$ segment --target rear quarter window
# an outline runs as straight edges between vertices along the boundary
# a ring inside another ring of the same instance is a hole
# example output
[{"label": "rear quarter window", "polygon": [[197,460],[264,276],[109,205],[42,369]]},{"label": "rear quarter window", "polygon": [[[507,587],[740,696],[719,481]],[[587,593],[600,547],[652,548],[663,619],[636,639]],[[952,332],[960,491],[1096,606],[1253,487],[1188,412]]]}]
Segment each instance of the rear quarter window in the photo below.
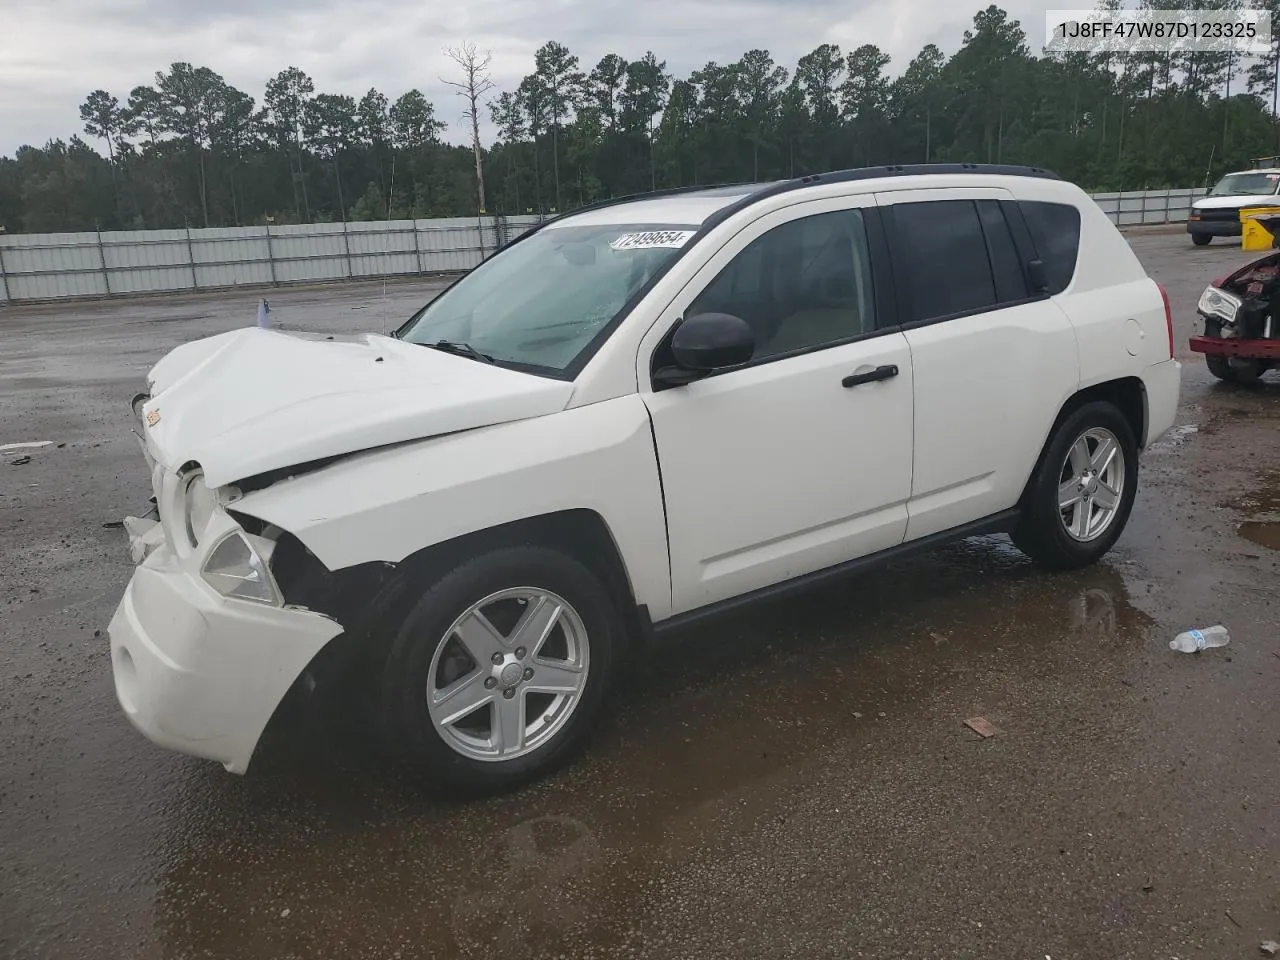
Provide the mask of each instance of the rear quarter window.
[{"label": "rear quarter window", "polygon": [[1043,262],[1050,295],[1060,293],[1070,284],[1074,274],[1078,255],[1081,225],[1080,212],[1074,205],[1040,201],[1020,201],[1020,206],[1039,256]]}]

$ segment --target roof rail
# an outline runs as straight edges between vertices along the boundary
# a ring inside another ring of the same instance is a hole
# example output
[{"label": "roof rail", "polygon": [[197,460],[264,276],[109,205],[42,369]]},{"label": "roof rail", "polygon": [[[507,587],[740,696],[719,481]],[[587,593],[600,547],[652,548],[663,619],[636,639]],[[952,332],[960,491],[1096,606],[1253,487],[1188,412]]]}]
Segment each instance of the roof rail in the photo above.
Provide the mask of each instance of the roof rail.
[{"label": "roof rail", "polygon": [[817,184],[835,183],[903,176],[917,176],[933,174],[980,174],[1030,177],[1061,180],[1057,174],[1044,168],[1016,165],[957,163],[939,163],[933,164],[888,165],[876,167],[858,168],[809,175],[776,183],[717,210],[702,223],[702,230],[706,231],[738,212],[763,199]]},{"label": "roof rail", "polygon": [[650,199],[736,187],[759,187],[756,191],[744,196],[743,200],[768,196],[817,183],[843,182],[897,176],[917,176],[933,174],[963,174],[1019,176],[1061,180],[1060,176],[1052,171],[1035,166],[1003,164],[959,163],[920,163],[916,164],[898,164],[837,170],[760,184],[752,181],[718,183],[641,192],[608,199],[562,213],[543,222],[549,223],[562,218],[615,205]]},{"label": "roof rail", "polygon": [[958,163],[917,163],[913,164],[893,164],[880,166],[848,169],[810,175],[791,182],[802,184],[809,184],[817,182],[840,182],[901,176],[910,176],[962,174],[1019,176],[1062,180],[1059,175],[1047,169],[1033,166],[1008,164]]}]

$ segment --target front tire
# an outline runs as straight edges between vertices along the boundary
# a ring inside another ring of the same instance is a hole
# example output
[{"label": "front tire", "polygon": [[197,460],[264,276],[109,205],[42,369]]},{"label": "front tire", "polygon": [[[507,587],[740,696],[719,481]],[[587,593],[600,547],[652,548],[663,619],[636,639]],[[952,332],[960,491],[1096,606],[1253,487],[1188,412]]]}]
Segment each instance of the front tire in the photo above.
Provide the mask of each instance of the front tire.
[{"label": "front tire", "polygon": [[[1266,370],[1265,362],[1257,359],[1239,359],[1233,364],[1230,357],[1206,355],[1206,365],[1211,374],[1218,379],[1228,383],[1247,384],[1256,382]],[[1205,336],[1215,338],[1221,337],[1221,325],[1206,319],[1205,328]]]},{"label": "front tire", "polygon": [[426,589],[399,629],[385,663],[382,682],[382,722],[392,746],[447,792],[474,795],[509,789],[551,771],[571,757],[589,735],[611,685],[625,632],[612,595],[603,582],[577,560],[552,549],[522,546],[499,549],[466,562]]},{"label": "front tire", "polygon": [[1251,384],[1257,382],[1265,371],[1264,362],[1256,359],[1247,359],[1233,365],[1228,357],[1216,356],[1206,356],[1206,365],[1212,375],[1218,379],[1228,383],[1239,384]]},{"label": "front tire", "polygon": [[1136,494],[1138,471],[1138,444],[1129,422],[1113,404],[1097,401],[1085,404],[1067,416],[1052,437],[1024,497],[1022,516],[1012,538],[1017,546],[1035,561],[1052,569],[1071,569],[1094,563],[1110,550],[1126,526]]}]

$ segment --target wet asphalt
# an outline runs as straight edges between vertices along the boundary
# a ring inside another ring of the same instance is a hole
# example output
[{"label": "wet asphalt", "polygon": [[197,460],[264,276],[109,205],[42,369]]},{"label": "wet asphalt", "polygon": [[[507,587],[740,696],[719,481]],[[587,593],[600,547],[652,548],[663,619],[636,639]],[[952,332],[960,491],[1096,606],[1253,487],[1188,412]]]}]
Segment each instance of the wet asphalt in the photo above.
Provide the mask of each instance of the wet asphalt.
[{"label": "wet asphalt", "polygon": [[[0,456],[0,956],[18,958],[645,957],[678,958],[1226,958],[1259,956],[1259,942],[1280,939],[1280,373],[1254,389],[1218,385],[1185,347],[1202,285],[1250,256],[1224,243],[1195,249],[1181,232],[1132,234],[1131,243],[1176,304],[1178,354],[1186,363],[1179,427],[1144,457],[1136,512],[1115,551],[1094,568],[1060,576],[1035,570],[1002,537],[974,540],[671,639],[625,684],[617,710],[575,765],[514,795],[448,805],[378,759],[362,737],[300,722],[276,728],[246,777],[154,747],[128,726],[113,697],[105,627],[130,573],[122,532],[103,525],[145,508],[148,486],[126,407],[148,367],[176,343],[254,322],[258,293],[0,309],[0,443],[53,440],[54,446]],[[269,292],[274,320],[287,328],[388,331],[439,288],[431,281]],[[1229,647],[1186,657],[1166,644],[1181,629],[1222,622],[1232,631]],[[999,731],[985,740],[962,724],[981,715]]]}]

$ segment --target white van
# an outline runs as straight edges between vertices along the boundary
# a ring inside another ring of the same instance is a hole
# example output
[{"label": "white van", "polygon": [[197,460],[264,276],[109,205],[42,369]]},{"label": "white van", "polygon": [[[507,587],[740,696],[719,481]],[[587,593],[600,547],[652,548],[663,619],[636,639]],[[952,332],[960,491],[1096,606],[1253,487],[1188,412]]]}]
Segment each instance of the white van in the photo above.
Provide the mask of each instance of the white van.
[{"label": "white van", "polygon": [[[1242,231],[1239,216],[1241,209],[1271,203],[1280,204],[1280,166],[1269,165],[1250,170],[1228,173],[1201,199],[1194,202],[1188,219],[1187,230],[1194,244],[1200,247],[1209,244],[1214,237],[1222,236],[1239,237]],[[1274,162],[1280,158],[1265,158],[1266,162]]]}]

